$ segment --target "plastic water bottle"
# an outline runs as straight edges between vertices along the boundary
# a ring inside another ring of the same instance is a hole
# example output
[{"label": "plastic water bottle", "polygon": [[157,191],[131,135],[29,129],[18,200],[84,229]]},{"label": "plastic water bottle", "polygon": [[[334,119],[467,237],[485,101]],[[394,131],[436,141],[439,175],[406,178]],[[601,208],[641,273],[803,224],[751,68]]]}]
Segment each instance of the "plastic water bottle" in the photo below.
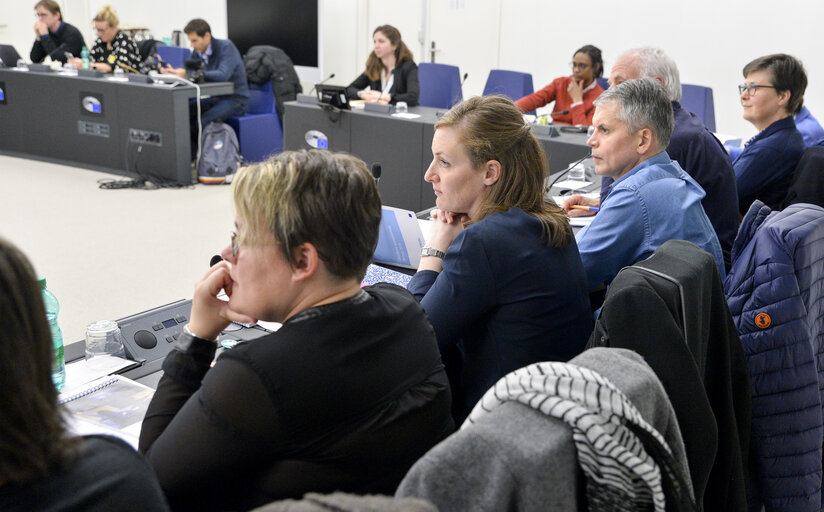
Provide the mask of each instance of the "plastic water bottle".
[{"label": "plastic water bottle", "polygon": [[81,64],[82,69],[89,69],[90,67],[90,54],[88,48],[84,46],[81,51],[81,58],[82,66]]},{"label": "plastic water bottle", "polygon": [[54,356],[52,372],[52,379],[58,391],[62,390],[65,384],[66,376],[64,352],[62,332],[58,324],[59,303],[54,294],[46,288],[46,279],[41,277],[40,281],[47,320],[50,326],[54,351]]}]

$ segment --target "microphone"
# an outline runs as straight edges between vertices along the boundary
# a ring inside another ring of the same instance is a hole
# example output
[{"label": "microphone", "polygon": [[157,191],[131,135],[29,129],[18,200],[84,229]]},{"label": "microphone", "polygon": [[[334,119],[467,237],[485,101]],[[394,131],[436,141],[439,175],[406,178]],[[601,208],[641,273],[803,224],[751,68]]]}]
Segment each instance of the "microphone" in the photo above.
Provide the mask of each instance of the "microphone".
[{"label": "microphone", "polygon": [[560,111],[556,111],[550,113],[552,114],[549,114],[553,116],[558,115],[564,115],[569,114],[569,110],[564,110]]},{"label": "microphone", "polygon": [[376,185],[378,184],[381,176],[382,170],[381,164],[378,162],[376,162],[371,165],[371,173],[375,179],[376,183]]},{"label": "microphone", "polygon": [[335,73],[331,73],[328,77],[313,85],[312,89],[310,90],[308,94],[312,94],[312,92],[316,90],[317,86],[322,84],[335,77]]},{"label": "microphone", "polygon": [[462,80],[460,84],[461,90],[468,76],[468,72],[467,72],[465,73],[464,74]]},{"label": "microphone", "polygon": [[211,267],[224,260],[223,259],[220,255],[215,255],[211,258],[210,263],[209,267],[210,266]]}]

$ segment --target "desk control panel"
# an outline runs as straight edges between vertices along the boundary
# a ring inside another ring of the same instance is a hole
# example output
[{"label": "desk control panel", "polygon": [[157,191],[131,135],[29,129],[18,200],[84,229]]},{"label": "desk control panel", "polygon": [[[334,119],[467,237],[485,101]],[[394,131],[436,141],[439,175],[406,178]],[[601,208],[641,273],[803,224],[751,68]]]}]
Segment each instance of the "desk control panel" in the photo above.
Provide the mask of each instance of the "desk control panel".
[{"label": "desk control panel", "polygon": [[[163,359],[172,348],[174,343],[183,332],[183,328],[188,322],[191,311],[191,300],[181,300],[121,319],[117,321],[123,335],[127,356],[135,361],[146,362]],[[249,326],[231,323],[219,337],[219,341],[228,340],[247,341],[267,335],[270,331],[257,325]]]}]

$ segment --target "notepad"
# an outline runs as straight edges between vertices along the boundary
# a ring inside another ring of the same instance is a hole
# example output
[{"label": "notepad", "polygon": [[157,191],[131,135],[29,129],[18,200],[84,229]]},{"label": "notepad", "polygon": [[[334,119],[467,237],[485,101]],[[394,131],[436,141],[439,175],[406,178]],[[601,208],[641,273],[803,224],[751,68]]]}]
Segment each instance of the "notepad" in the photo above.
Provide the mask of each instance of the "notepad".
[{"label": "notepad", "polygon": [[121,438],[136,448],[138,443],[142,422],[154,393],[152,388],[118,375],[114,375],[96,380],[79,387],[61,393],[59,403],[69,411],[69,430],[78,435],[95,434],[108,434]]},{"label": "notepad", "polygon": [[387,206],[382,206],[382,217],[379,229],[379,239],[374,255],[375,262],[407,268],[416,269],[420,260],[420,252],[425,243],[419,222],[415,214],[410,211]]}]

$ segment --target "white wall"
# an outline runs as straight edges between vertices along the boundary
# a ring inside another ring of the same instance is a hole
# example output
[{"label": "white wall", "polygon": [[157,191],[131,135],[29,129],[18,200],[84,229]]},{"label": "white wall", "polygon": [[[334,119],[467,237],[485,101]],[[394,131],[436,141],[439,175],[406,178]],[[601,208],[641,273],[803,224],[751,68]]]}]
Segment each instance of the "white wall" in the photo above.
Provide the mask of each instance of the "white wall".
[{"label": "white wall", "polygon": [[[586,3],[539,0],[320,0],[321,76],[337,75],[330,83],[347,84],[363,70],[366,56],[371,49],[371,31],[384,22],[398,27],[417,60],[430,60],[418,41],[420,28],[425,25],[424,44],[435,40],[440,51],[436,61],[459,65],[469,76],[464,87],[464,96],[481,94],[489,69],[500,68],[532,72],[536,89],[570,70],[567,65],[575,49],[585,44],[594,44],[603,50],[607,71],[622,50],[639,45],[657,45],[669,53],[679,65],[683,82],[710,86],[714,89],[717,131],[749,138],[756,130],[742,119],[736,85],[742,82],[741,69],[747,62],[760,55],[776,52],[792,53],[805,63],[810,83],[804,102],[824,122],[824,63],[818,58],[820,42],[818,22],[824,18],[824,2],[807,0],[732,2],[720,0],[695,0],[689,2],[634,0],[592,0]],[[111,0],[124,25],[146,25],[158,38],[168,36],[194,16],[209,20],[217,37],[226,37],[226,0],[147,0],[141,1]],[[33,1],[0,0],[0,31],[0,42],[11,42],[26,57],[33,40]],[[66,19],[80,28],[91,41],[91,17],[106,0],[62,0]]]},{"label": "white wall", "polygon": [[[171,36],[173,30],[181,30],[191,18],[202,17],[208,21],[216,37],[223,38],[227,36],[226,0],[143,0],[139,1],[119,0],[58,0],[65,20],[78,28],[83,35],[87,45],[91,46],[96,36],[92,30],[92,18],[105,5],[112,5],[120,20],[121,28],[136,27],[147,27],[156,39]],[[28,58],[35,37],[33,29],[35,19],[33,7],[37,0],[0,0],[0,25],[7,25],[0,28],[0,43],[13,44],[24,58]]]}]

